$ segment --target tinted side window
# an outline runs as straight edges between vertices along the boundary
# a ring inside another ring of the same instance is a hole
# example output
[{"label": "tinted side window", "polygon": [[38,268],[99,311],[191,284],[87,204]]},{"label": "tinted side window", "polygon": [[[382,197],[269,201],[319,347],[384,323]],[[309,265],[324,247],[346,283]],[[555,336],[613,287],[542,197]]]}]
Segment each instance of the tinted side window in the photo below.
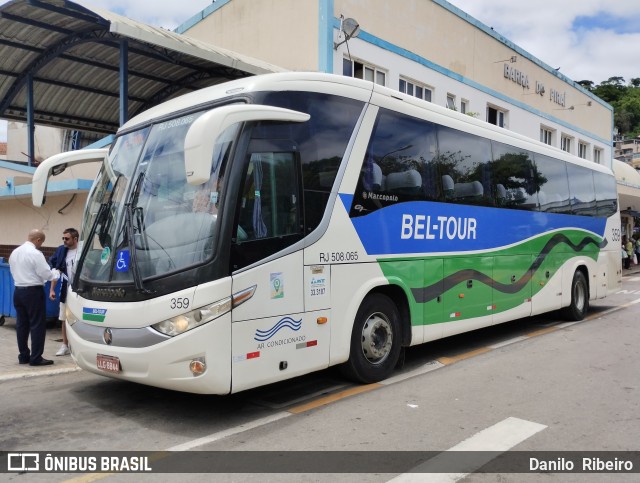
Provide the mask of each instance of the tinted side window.
[{"label": "tinted side window", "polygon": [[572,213],[577,215],[592,216],[597,216],[595,192],[592,171],[580,166],[567,163],[567,168],[569,183],[569,188]]},{"label": "tinted side window", "polygon": [[287,133],[282,133],[282,139],[292,140],[299,155],[302,166],[302,175],[306,232],[310,232],[317,227],[323,216],[336,176],[355,126],[364,106],[363,102],[347,98],[318,93],[285,91],[266,93],[260,102],[311,114],[308,122],[286,124]]},{"label": "tinted side window", "polygon": [[496,203],[499,206],[508,208],[530,210],[539,211],[539,194],[540,184],[544,181],[534,164],[532,153],[524,149],[497,142],[492,142],[493,154],[492,168],[493,178],[493,185]]},{"label": "tinted side window", "polygon": [[535,161],[539,178],[538,186],[539,190],[540,207],[540,211],[555,213],[571,214],[571,209],[569,195],[569,189],[566,163],[557,159],[553,159],[543,155],[536,155]]},{"label": "tinted side window", "polygon": [[594,182],[596,189],[596,195],[597,215],[601,217],[608,217],[614,215],[618,209],[618,199],[616,182],[614,176],[598,172],[594,172]]},{"label": "tinted side window", "polygon": [[491,145],[489,140],[474,135],[450,128],[438,126],[438,154],[436,163],[441,176],[444,200],[449,202],[493,206],[491,174]]},{"label": "tinted side window", "polygon": [[364,158],[359,181],[354,196],[351,216],[363,215],[380,208],[398,202],[440,199],[442,192],[436,165],[436,140],[435,127],[432,123],[384,109],[380,109],[368,148]]}]

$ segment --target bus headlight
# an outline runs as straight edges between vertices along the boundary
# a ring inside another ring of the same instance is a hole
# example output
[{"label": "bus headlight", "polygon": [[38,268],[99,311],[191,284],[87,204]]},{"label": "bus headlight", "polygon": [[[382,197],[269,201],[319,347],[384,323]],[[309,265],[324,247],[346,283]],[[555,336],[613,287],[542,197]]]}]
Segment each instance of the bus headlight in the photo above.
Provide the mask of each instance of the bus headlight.
[{"label": "bus headlight", "polygon": [[69,324],[71,326],[75,324],[78,320],[70,309],[68,305],[65,308],[65,319]]},{"label": "bus headlight", "polygon": [[179,315],[152,325],[151,327],[160,332],[166,335],[175,336],[207,323],[225,314],[231,310],[231,298],[229,297],[210,305],[199,308],[184,314]]}]

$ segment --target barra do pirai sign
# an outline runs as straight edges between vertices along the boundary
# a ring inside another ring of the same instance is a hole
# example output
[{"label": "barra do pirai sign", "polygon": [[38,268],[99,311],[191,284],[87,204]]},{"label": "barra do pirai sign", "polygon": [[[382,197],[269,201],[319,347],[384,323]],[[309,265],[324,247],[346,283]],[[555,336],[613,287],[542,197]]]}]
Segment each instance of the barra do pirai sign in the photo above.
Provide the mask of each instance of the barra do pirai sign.
[{"label": "barra do pirai sign", "polygon": [[[503,72],[505,78],[523,87],[523,89],[531,89],[529,75],[525,72],[505,63]],[[563,107],[566,105],[566,92],[561,92],[555,89],[551,88],[549,92],[549,100]],[[546,92],[544,84],[539,81],[535,81],[535,93],[544,96]]]}]

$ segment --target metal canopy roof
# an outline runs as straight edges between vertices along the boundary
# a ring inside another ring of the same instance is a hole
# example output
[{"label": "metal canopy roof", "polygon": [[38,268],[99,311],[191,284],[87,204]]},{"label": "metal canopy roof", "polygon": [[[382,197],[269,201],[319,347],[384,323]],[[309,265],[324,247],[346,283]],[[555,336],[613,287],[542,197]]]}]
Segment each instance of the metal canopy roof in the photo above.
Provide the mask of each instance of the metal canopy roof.
[{"label": "metal canopy roof", "polygon": [[[173,32],[143,24],[101,9],[84,7],[74,2],[62,0],[12,0],[0,6],[0,118],[27,121],[30,78],[32,81],[34,123],[102,133],[114,133],[123,121],[163,101],[203,87],[250,75],[285,70],[280,68]],[[121,58],[129,60],[121,68]],[[120,115],[121,104],[127,112]],[[121,91],[128,93],[121,99]]]}]

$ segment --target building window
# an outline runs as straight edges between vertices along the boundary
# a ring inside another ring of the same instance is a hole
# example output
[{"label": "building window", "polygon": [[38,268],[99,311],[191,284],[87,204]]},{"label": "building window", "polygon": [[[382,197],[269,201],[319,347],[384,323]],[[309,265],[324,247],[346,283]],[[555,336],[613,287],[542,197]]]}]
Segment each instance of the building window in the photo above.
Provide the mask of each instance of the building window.
[{"label": "building window", "polygon": [[572,138],[568,136],[564,135],[561,138],[561,149],[564,151],[571,153]]},{"label": "building window", "polygon": [[487,106],[487,122],[496,125],[500,127],[506,127],[506,111],[501,110],[491,106]]},{"label": "building window", "polygon": [[462,99],[461,101],[460,108],[460,112],[464,114],[466,114],[468,111],[469,113],[468,104],[469,106],[469,101],[465,99]]},{"label": "building window", "polygon": [[366,80],[385,86],[386,84],[386,73],[374,66],[357,61],[353,61],[345,58],[343,61],[343,75]]},{"label": "building window", "polygon": [[540,141],[548,145],[552,145],[553,134],[553,130],[550,129],[545,127],[541,126],[540,131]]},{"label": "building window", "polygon": [[603,150],[599,148],[594,148],[593,157],[594,162],[598,164],[601,164],[602,158],[602,154]]},{"label": "building window", "polygon": [[406,94],[431,102],[433,89],[431,87],[401,78],[400,77],[399,84],[399,91]]},{"label": "building window", "polygon": [[349,77],[353,77],[353,62],[349,59],[344,58],[343,61],[343,75]]},{"label": "building window", "polygon": [[578,155],[580,158],[587,159],[588,148],[588,144],[583,142],[579,142],[578,145]]},{"label": "building window", "polygon": [[456,110],[455,96],[451,94],[447,94],[447,105],[446,107],[452,110]]}]

